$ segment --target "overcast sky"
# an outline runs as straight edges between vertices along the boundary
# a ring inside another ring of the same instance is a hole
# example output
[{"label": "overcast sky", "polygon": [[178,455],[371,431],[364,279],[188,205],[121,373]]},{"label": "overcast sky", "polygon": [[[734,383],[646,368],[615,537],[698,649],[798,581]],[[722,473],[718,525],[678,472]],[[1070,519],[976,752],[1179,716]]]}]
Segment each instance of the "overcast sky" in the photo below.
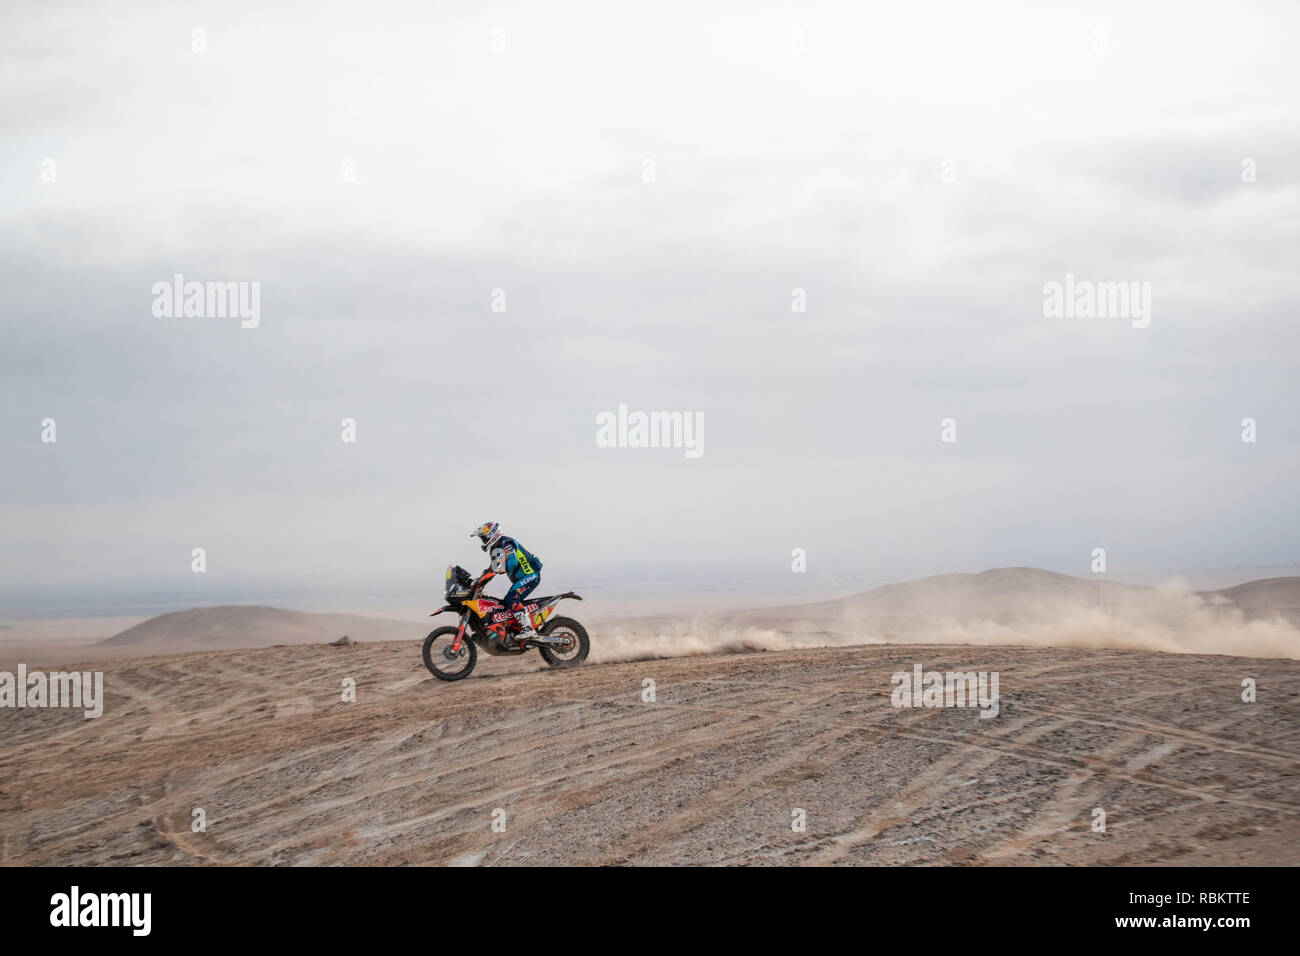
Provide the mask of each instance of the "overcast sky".
[{"label": "overcast sky", "polygon": [[[1300,277],[1300,64],[1296,4],[1160,3],[1069,6],[1008,4],[367,3],[7,3],[0,17],[0,441],[0,573],[6,589],[192,589],[191,549],[207,549],[206,587],[372,588],[420,583],[481,557],[468,532],[492,519],[544,557],[546,584],[646,580],[792,589],[791,549],[807,549],[808,580],[830,590],[939,572],[1028,563],[1087,575],[1092,548],[1106,547],[1111,571],[1300,562]],[[260,283],[260,321],[155,316],[152,286],[179,273],[188,280]],[[703,450],[597,447],[596,416],[619,407],[703,415]],[[1045,317],[1044,283],[1150,282],[1150,326],[1121,317]],[[356,419],[356,443],[341,441],[341,419]],[[955,419],[957,442],[941,442],[941,419]],[[1257,442],[1242,442],[1242,419],[1256,419]],[[41,441],[45,418],[56,420],[57,442]]]}]

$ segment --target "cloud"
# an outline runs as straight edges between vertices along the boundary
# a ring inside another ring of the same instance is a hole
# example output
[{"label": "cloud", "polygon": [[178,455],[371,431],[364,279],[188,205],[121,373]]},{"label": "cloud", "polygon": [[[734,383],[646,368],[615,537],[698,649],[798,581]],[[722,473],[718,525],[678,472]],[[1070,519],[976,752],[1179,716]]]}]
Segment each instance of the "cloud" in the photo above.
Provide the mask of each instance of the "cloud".
[{"label": "cloud", "polygon": [[[0,365],[2,574],[16,584],[152,583],[187,570],[190,542],[204,541],[249,581],[387,581],[453,560],[469,525],[502,519],[572,576],[709,573],[746,583],[786,574],[790,547],[822,548],[821,570],[1071,562],[1102,540],[1135,565],[1294,561],[1298,505],[1282,476],[1298,467],[1296,332],[1295,138],[1281,122],[1298,87],[1295,58],[1265,55],[1284,33],[1202,4],[998,14],[946,4],[887,10],[671,5],[630,18],[577,2],[557,8],[323,4],[310,21],[254,4],[180,12],[160,3],[115,16],[34,8],[8,14],[0,114],[8,134],[0,158],[0,266],[6,334]],[[618,406],[703,412],[709,436],[706,457],[594,446],[595,415]],[[262,283],[263,325],[151,316],[149,287],[174,275]],[[1042,285],[1069,272],[1094,281],[1151,281],[1153,324],[1043,318]],[[958,445],[938,443],[939,419],[958,419]],[[1257,446],[1238,441],[1244,416],[1261,422]],[[59,422],[57,446],[38,442],[45,416]],[[339,442],[341,418],[358,420],[357,445]],[[1258,182],[1240,181],[1244,157],[1258,158]],[[1266,16],[1294,26],[1296,11],[1279,3]],[[193,28],[206,28],[207,52],[191,52]],[[793,289],[805,290],[807,312],[791,312]],[[496,288],[508,295],[504,315],[489,309]],[[41,180],[44,159],[57,161],[57,181]]]}]

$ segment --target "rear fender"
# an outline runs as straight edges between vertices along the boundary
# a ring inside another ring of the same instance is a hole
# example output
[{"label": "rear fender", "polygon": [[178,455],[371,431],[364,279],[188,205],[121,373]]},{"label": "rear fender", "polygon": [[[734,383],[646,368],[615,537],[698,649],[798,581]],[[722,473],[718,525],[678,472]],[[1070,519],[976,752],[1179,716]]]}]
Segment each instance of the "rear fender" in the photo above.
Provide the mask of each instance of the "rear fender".
[{"label": "rear fender", "polygon": [[560,601],[567,598],[570,598],[581,601],[582,597],[571,591],[555,596],[545,604],[540,606],[537,611],[532,614],[534,628],[540,627],[551,615]]}]

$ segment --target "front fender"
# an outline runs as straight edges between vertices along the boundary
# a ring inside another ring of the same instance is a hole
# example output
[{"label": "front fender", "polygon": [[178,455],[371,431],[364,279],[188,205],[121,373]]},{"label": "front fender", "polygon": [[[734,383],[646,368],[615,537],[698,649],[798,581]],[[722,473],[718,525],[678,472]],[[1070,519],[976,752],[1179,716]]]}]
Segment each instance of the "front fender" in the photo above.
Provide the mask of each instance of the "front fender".
[{"label": "front fender", "polygon": [[438,610],[430,613],[429,616],[436,616],[446,612],[459,613],[461,609],[454,606],[444,606]]}]

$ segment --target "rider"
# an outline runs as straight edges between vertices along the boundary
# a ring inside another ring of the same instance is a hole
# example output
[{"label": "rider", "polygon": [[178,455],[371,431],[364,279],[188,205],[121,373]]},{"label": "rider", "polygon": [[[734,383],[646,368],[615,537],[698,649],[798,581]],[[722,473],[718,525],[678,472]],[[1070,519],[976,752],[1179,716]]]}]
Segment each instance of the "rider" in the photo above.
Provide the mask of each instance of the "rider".
[{"label": "rider", "polygon": [[539,573],[542,567],[542,561],[514,540],[500,533],[498,522],[487,522],[470,534],[479,538],[483,552],[490,552],[490,566],[480,577],[480,582],[485,583],[497,574],[508,574],[512,583],[504,598],[505,608],[513,613],[520,626],[520,640],[536,639],[537,634],[526,611],[522,607],[522,600],[539,585]]}]

